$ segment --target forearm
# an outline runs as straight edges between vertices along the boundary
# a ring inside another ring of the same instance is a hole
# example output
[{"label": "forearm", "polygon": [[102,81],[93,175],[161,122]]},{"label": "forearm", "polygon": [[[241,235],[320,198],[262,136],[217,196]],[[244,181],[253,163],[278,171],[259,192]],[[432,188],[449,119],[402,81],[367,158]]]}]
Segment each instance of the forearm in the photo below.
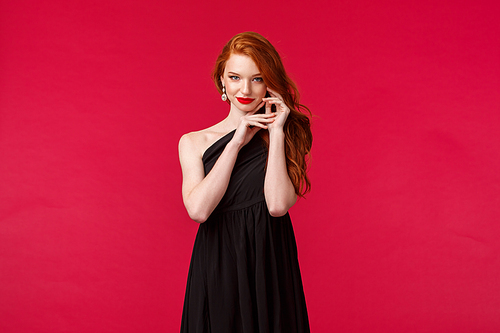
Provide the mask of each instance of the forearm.
[{"label": "forearm", "polygon": [[266,201],[270,214],[274,216],[281,216],[287,213],[289,208],[293,206],[297,198],[293,184],[289,178],[286,164],[285,147],[285,135],[282,129],[276,129],[269,133],[269,147],[268,160],[265,179],[264,190]]},{"label": "forearm", "polygon": [[239,150],[236,144],[231,142],[226,145],[224,150],[211,170],[202,181],[198,184],[188,193],[184,197],[184,203],[190,217],[197,222],[205,222],[210,215],[219,203],[226,191],[230,178]]}]

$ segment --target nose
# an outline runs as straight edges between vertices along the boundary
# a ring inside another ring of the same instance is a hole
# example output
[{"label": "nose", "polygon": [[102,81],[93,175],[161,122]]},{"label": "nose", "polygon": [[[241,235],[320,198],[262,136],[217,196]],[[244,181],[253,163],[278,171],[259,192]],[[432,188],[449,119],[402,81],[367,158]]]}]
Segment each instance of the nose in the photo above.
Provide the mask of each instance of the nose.
[{"label": "nose", "polygon": [[247,80],[243,80],[242,86],[240,90],[241,90],[242,94],[246,95],[250,95],[251,93],[251,82]]}]

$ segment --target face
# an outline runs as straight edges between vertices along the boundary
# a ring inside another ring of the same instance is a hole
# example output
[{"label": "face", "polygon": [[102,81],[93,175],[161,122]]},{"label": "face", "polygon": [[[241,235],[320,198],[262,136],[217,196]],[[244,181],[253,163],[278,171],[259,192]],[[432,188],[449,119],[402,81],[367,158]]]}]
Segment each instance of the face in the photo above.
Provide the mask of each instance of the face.
[{"label": "face", "polygon": [[232,105],[242,111],[251,111],[255,109],[266,95],[266,86],[263,81],[262,77],[258,68],[254,61],[246,55],[232,54],[226,63],[225,69],[221,79],[226,88],[226,93]]}]

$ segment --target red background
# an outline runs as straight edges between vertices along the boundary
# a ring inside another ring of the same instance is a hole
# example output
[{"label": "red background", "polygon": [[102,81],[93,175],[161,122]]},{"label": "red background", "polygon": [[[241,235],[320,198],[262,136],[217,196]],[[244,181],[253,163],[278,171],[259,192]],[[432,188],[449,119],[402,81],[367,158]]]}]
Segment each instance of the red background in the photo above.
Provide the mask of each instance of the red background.
[{"label": "red background", "polygon": [[218,53],[229,38],[240,31],[257,31],[267,37],[281,52],[285,66],[302,91],[302,101],[314,112],[313,129],[315,135],[310,173],[314,191],[304,200],[300,200],[292,211],[312,332],[500,332],[500,33],[498,1],[310,1],[306,2],[134,1],[0,1],[0,332],[178,332],[187,274],[197,224],[189,219],[180,198],[181,174],[177,156],[177,141],[183,133],[207,127],[223,118],[228,111],[210,80],[210,72]]}]

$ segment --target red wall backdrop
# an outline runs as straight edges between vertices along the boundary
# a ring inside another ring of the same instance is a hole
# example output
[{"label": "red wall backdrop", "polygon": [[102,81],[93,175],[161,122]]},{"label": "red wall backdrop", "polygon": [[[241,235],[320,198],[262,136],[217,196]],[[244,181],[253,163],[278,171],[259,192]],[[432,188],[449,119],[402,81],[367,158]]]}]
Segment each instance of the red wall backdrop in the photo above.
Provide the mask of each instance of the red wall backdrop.
[{"label": "red wall backdrop", "polygon": [[313,192],[292,209],[312,332],[500,332],[500,33],[498,1],[318,1],[314,2],[128,1],[0,1],[0,332],[178,332],[186,279],[197,224],[189,220],[180,196],[181,173],[177,157],[177,141],[183,133],[211,125],[226,115],[227,107],[220,101],[209,75],[217,54],[230,37],[241,31],[258,31],[274,43],[283,56],[286,67],[302,91],[302,101],[313,110],[315,139],[311,169]]}]

